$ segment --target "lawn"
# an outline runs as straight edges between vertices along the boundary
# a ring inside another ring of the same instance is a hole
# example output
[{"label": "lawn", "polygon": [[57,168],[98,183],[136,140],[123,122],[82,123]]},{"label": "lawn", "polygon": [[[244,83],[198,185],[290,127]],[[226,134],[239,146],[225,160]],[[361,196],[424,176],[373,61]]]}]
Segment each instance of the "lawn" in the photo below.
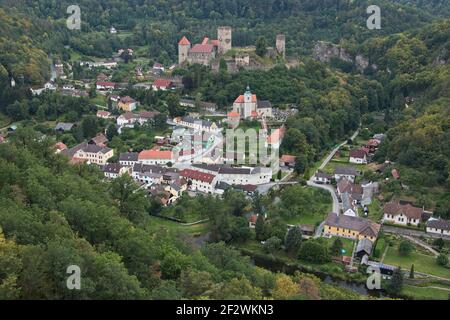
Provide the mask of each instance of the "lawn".
[{"label": "lawn", "polygon": [[324,169],[325,172],[328,173],[334,173],[336,167],[349,167],[354,169],[358,171],[363,171],[366,167],[366,165],[364,164],[354,164],[346,162],[334,161],[330,161]]},{"label": "lawn", "polygon": [[304,188],[304,191],[310,194],[311,198],[311,209],[306,211],[301,214],[294,215],[290,217],[283,217],[283,220],[288,224],[294,225],[301,224],[310,224],[315,225],[320,223],[325,220],[328,214],[332,209],[332,202],[331,195],[326,191],[321,189],[309,188]]},{"label": "lawn", "polygon": [[[353,251],[355,241],[351,239],[343,238],[341,236],[340,240],[341,239],[343,246],[343,250],[344,248],[345,252],[343,255],[347,256],[351,256]],[[334,242],[336,238],[337,237],[333,237],[331,238],[321,238],[327,241],[328,242],[330,249]]]},{"label": "lawn", "polygon": [[383,210],[380,201],[374,197],[372,199],[372,203],[368,206],[369,212],[367,218],[371,219],[372,221],[379,222],[380,220],[383,216]]},{"label": "lawn", "polygon": [[450,290],[441,289],[424,287],[420,287],[409,285],[404,285],[403,287],[402,294],[410,297],[416,300],[447,300],[449,296],[450,292]]},{"label": "lawn", "polygon": [[411,252],[408,256],[399,256],[397,246],[389,247],[383,262],[388,265],[399,266],[404,269],[409,270],[414,263],[414,268],[416,272],[420,272],[429,274],[445,278],[450,279],[450,269],[441,266],[436,263],[436,259],[432,256],[423,254],[416,251]]},{"label": "lawn", "polygon": [[183,232],[193,235],[197,235],[205,233],[207,229],[207,222],[188,226],[186,226],[176,222],[157,217],[153,216],[150,216],[150,229],[156,230],[162,228],[169,230]]},{"label": "lawn", "polygon": [[106,96],[105,96],[101,94],[97,94],[97,96],[93,98],[90,99],[90,102],[95,105],[107,106],[106,105]]}]

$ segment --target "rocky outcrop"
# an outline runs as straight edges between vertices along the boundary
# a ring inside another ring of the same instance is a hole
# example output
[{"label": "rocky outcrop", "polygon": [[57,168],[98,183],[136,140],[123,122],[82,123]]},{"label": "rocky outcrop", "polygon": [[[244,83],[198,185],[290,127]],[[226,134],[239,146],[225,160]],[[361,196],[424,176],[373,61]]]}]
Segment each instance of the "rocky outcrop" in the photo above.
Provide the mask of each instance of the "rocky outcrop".
[{"label": "rocky outcrop", "polygon": [[346,62],[353,63],[360,72],[363,72],[366,68],[371,67],[375,70],[377,69],[376,65],[371,65],[368,59],[362,55],[358,54],[354,57],[343,48],[341,46],[331,43],[322,41],[318,41],[314,47],[313,52],[313,57],[317,60],[323,62],[329,62],[333,58],[337,58],[341,60]]}]

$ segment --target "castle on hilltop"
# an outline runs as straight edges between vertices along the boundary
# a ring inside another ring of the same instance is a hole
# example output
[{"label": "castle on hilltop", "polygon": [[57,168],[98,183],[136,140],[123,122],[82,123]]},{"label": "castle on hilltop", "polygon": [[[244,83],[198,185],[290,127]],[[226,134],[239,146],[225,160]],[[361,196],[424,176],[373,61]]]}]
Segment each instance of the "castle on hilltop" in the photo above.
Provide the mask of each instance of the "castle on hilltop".
[{"label": "castle on hilltop", "polygon": [[220,26],[217,31],[217,40],[213,40],[206,37],[203,39],[202,43],[193,45],[192,48],[190,42],[184,35],[178,44],[178,63],[181,64],[185,63],[200,64],[210,66],[212,61],[217,57],[226,53],[232,48],[232,28],[228,26]]}]

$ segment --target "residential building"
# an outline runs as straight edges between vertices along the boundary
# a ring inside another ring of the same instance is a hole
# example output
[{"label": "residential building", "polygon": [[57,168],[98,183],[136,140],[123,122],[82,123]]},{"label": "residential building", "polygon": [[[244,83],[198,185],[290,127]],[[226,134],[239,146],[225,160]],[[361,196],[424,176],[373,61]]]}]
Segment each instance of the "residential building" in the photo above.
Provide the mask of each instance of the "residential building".
[{"label": "residential building", "polygon": [[352,182],[354,182],[357,175],[358,176],[359,175],[357,171],[355,169],[346,167],[336,167],[334,173],[335,180],[338,181],[342,178],[345,178]]},{"label": "residential building", "polygon": [[96,89],[102,91],[111,91],[115,89],[116,87],[116,83],[112,82],[102,81],[98,81],[96,84]]},{"label": "residential building", "polygon": [[349,216],[345,215],[339,215],[335,212],[330,213],[325,221],[324,225],[323,236],[336,236],[360,240],[361,239],[367,239],[373,242],[377,239],[380,229],[380,225],[370,220],[358,217]]},{"label": "residential building", "polygon": [[428,233],[437,235],[450,237],[450,220],[438,219],[434,218],[430,218],[427,223],[426,226],[426,232]]},{"label": "residential building", "polygon": [[320,172],[316,172],[314,178],[314,182],[318,183],[329,184],[330,184],[333,177],[332,175],[326,173]]},{"label": "residential building", "polygon": [[184,117],[178,117],[173,120],[177,125],[193,129],[198,131],[215,132],[219,132],[223,129],[214,122],[208,120],[198,119],[197,119],[187,116]]},{"label": "residential building", "polygon": [[140,152],[138,158],[138,162],[145,164],[151,165],[162,164],[174,163],[173,154],[172,156],[172,151],[168,150],[150,149],[152,150],[144,150]]},{"label": "residential building", "polygon": [[366,164],[367,162],[367,155],[365,151],[361,149],[357,149],[359,150],[350,150],[349,155],[349,161],[350,163],[361,164]]},{"label": "residential building", "polygon": [[192,167],[200,171],[217,175],[219,181],[227,182],[230,185],[258,185],[262,184],[269,183],[272,177],[272,169],[264,167],[232,167],[227,165],[217,164],[193,164]]},{"label": "residential building", "polygon": [[[62,142],[57,142],[54,147],[55,147],[55,153],[59,153],[63,151],[68,149],[68,147]],[[0,137],[1,138],[1,135]],[[1,140],[0,141],[1,143]]]},{"label": "residential building", "polygon": [[421,221],[423,210],[422,208],[415,207],[408,203],[405,205],[398,203],[391,202],[384,205],[383,212],[384,212],[383,221],[395,224],[402,225],[409,225],[418,226]]},{"label": "residential building", "polygon": [[295,165],[296,156],[290,155],[285,154],[284,156],[283,154],[280,160],[281,165],[282,165],[293,168]]},{"label": "residential building", "polygon": [[108,141],[107,137],[104,134],[100,133],[95,136],[95,137],[88,141],[88,144],[93,144],[101,147],[105,147]]},{"label": "residential building", "polygon": [[184,178],[188,183],[190,189],[195,191],[199,191],[212,194],[214,191],[214,187],[217,181],[216,175],[202,172],[197,170],[185,169],[180,172],[180,176]]},{"label": "residential building", "polygon": [[55,127],[55,131],[58,131],[62,133],[71,131],[74,128],[75,124],[73,123],[68,123],[58,122]]},{"label": "residential building", "polygon": [[173,88],[173,83],[171,80],[163,79],[156,79],[153,83],[152,85],[152,89],[155,90],[160,90],[164,91],[169,90]]},{"label": "residential building", "polygon": [[121,97],[118,103],[118,108],[124,111],[130,112],[135,110],[137,106],[137,102],[132,98],[128,96],[124,96],[126,97]]},{"label": "residential building", "polygon": [[138,159],[139,153],[137,152],[128,152],[126,153],[120,153],[119,158],[119,162],[120,164],[125,166],[129,166],[133,167],[137,162],[138,164]]},{"label": "residential building", "polygon": [[108,119],[112,118],[111,113],[111,112],[104,110],[98,110],[96,116],[99,117],[97,118]]},{"label": "residential building", "polygon": [[109,158],[113,157],[114,153],[113,149],[107,147],[103,147],[92,144],[88,144],[86,141],[74,147],[69,149],[67,149],[62,151],[61,154],[65,155],[71,159],[71,163],[77,163],[82,162],[91,163],[99,165],[105,165]]},{"label": "residential building", "polygon": [[102,167],[102,171],[107,179],[114,179],[125,174],[130,174],[131,171],[130,167],[124,166],[118,163],[108,163]]}]

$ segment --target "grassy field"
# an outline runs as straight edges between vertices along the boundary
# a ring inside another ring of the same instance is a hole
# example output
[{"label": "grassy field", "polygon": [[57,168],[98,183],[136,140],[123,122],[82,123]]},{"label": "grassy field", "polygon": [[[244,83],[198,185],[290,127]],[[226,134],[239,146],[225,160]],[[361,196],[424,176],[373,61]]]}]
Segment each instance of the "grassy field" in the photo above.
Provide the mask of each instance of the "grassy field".
[{"label": "grassy field", "polygon": [[412,252],[407,256],[399,256],[398,251],[397,245],[393,247],[389,247],[383,262],[389,265],[398,266],[402,267],[404,269],[409,270],[414,263],[414,268],[416,272],[420,272],[429,274],[445,278],[450,279],[450,270],[437,264],[435,257],[421,253],[416,250]]},{"label": "grassy field", "polygon": [[[344,256],[350,256],[352,255],[355,241],[351,239],[344,238],[340,238],[343,244],[343,248],[345,251]],[[329,245],[330,248],[337,237],[333,237],[331,238],[322,238],[327,241]]]},{"label": "grassy field", "polygon": [[106,108],[106,96],[105,96],[101,94],[97,94],[96,97],[90,99],[90,103],[97,105],[105,106]]},{"label": "grassy field", "polygon": [[420,287],[409,285],[404,285],[403,287],[402,294],[410,297],[416,300],[447,300],[450,294],[450,290],[441,289],[435,288],[424,287]]},{"label": "grassy field", "polygon": [[207,223],[203,223],[189,226],[186,226],[176,222],[157,217],[150,216],[150,229],[156,230],[161,228],[169,230],[183,232],[193,235],[197,235],[205,233],[207,229]]},{"label": "grassy field", "polygon": [[324,169],[325,172],[328,173],[334,173],[336,167],[349,167],[359,171],[363,171],[365,169],[366,165],[362,164],[352,164],[347,162],[343,162],[335,161],[331,160]]},{"label": "grassy field", "polygon": [[312,195],[313,210],[311,210],[306,214],[293,215],[292,217],[285,217],[284,220],[287,224],[297,225],[295,224],[310,224],[315,225],[323,221],[332,209],[332,204],[331,195],[327,191],[320,189],[308,188],[304,190]]},{"label": "grassy field", "polygon": [[368,218],[372,220],[372,221],[379,222],[380,220],[383,216],[383,209],[381,204],[379,200],[374,197],[373,196],[372,203],[368,206],[369,210],[369,213],[367,217]]}]

